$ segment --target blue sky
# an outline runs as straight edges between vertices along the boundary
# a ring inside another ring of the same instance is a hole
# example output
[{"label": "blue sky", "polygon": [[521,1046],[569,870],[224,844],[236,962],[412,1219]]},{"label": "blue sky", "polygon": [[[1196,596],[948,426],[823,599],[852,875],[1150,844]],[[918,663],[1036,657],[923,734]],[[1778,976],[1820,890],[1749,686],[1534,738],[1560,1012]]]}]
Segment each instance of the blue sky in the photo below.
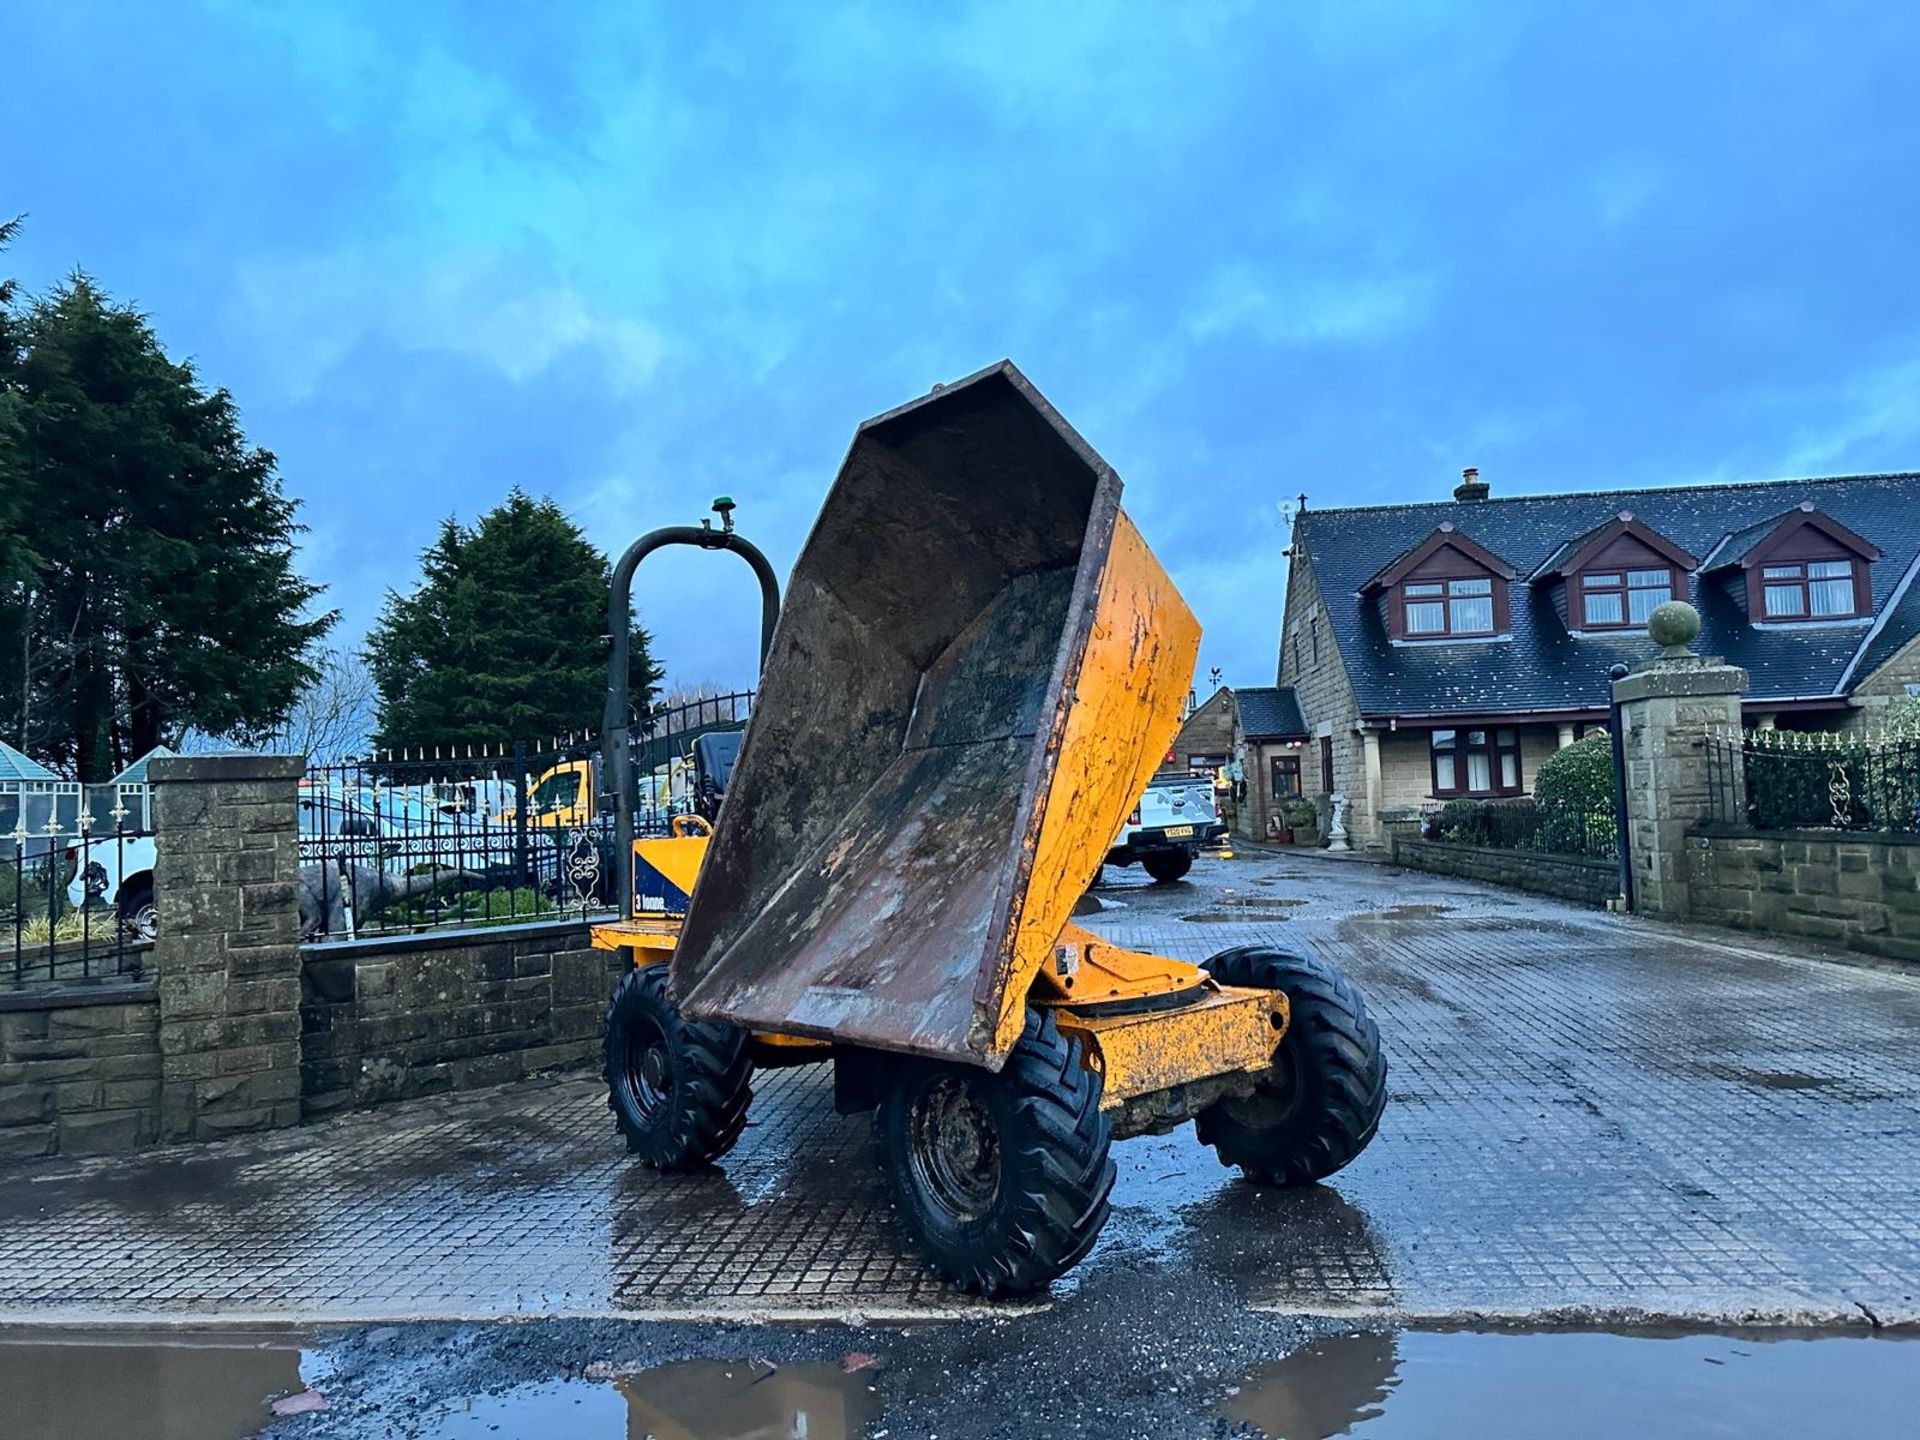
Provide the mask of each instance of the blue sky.
[{"label": "blue sky", "polygon": [[[303,561],[358,633],[450,512],[470,520],[516,484],[555,496],[609,550],[651,525],[692,520],[723,490],[784,574],[857,420],[1002,356],[1012,356],[1122,473],[1131,510],[1206,625],[1202,661],[1240,684],[1273,682],[1286,531],[1279,507],[1443,498],[1469,463],[1501,494],[1920,467],[1919,9],[1905,5],[1268,3],[911,5],[119,4],[8,0],[0,213],[30,216],[7,267],[36,289],[78,265],[149,311],[168,347],[232,390],[311,526]],[[638,600],[673,680],[746,681],[754,663],[754,597],[744,566],[690,552],[649,562]]]}]

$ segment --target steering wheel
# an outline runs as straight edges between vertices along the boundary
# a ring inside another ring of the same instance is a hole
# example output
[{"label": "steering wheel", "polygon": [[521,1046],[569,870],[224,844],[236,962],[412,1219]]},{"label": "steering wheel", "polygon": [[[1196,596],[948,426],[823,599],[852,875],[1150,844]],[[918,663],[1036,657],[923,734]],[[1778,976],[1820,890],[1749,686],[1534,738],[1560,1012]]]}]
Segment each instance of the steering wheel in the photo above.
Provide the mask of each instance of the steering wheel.
[{"label": "steering wheel", "polygon": [[675,838],[687,838],[709,836],[714,832],[711,823],[703,817],[696,814],[673,816],[670,822],[670,834]]}]

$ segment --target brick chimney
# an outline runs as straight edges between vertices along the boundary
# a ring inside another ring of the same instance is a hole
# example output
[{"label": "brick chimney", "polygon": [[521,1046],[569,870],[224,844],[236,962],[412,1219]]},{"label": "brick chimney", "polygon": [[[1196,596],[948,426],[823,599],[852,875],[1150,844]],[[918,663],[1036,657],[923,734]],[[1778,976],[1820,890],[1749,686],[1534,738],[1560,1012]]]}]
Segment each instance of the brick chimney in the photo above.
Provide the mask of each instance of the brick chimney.
[{"label": "brick chimney", "polygon": [[1488,498],[1490,491],[1489,485],[1481,480],[1477,467],[1466,467],[1462,473],[1462,480],[1453,493],[1455,500],[1462,502],[1478,502]]}]

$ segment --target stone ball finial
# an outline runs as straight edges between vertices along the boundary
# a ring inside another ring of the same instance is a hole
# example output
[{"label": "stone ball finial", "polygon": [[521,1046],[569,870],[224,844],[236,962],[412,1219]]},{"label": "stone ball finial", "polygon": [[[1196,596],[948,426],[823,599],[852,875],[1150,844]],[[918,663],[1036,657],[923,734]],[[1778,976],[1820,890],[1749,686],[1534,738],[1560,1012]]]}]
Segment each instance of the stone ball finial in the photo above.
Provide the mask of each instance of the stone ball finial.
[{"label": "stone ball finial", "polygon": [[1647,630],[1651,640],[1663,647],[1663,653],[1668,656],[1679,656],[1691,653],[1688,647],[1701,631],[1701,618],[1695,607],[1685,601],[1670,601],[1657,607],[1648,617]]}]

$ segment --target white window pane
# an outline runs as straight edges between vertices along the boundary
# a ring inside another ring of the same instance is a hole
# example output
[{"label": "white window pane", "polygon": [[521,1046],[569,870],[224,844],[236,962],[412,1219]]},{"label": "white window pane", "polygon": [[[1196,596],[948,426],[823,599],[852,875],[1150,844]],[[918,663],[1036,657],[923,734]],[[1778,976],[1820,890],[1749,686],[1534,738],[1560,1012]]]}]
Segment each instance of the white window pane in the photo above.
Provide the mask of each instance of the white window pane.
[{"label": "white window pane", "polygon": [[1516,732],[1511,729],[1503,729],[1495,732],[1495,738],[1498,745],[1511,746],[1516,744]]},{"label": "white window pane", "polygon": [[1656,586],[1670,586],[1670,572],[1666,570],[1640,570],[1628,572],[1628,584],[1635,587]]},{"label": "white window pane", "polygon": [[1803,591],[1798,585],[1780,586],[1764,586],[1764,611],[1767,616],[1797,616],[1803,614]]},{"label": "white window pane", "polygon": [[1617,591],[1609,593],[1590,593],[1583,597],[1586,624],[1593,625],[1619,624],[1622,620],[1622,595]]},{"label": "white window pane", "polygon": [[1843,579],[1813,580],[1809,586],[1811,613],[1816,616],[1850,615],[1854,613],[1854,588],[1852,579],[1850,575]]},{"label": "white window pane", "polygon": [[1490,759],[1486,751],[1473,751],[1467,755],[1468,790],[1482,792],[1492,789]]},{"label": "white window pane", "polygon": [[1814,562],[1807,567],[1810,578],[1833,578],[1851,575],[1852,567],[1851,562],[1842,560]]},{"label": "white window pane", "polygon": [[1410,583],[1405,588],[1408,596],[1440,596],[1444,591],[1444,586],[1440,583]]},{"label": "white window pane", "polygon": [[1621,576],[1617,573],[1611,574],[1590,574],[1583,577],[1583,586],[1598,588],[1611,587],[1619,587],[1621,583]]},{"label": "white window pane", "polygon": [[1487,736],[1485,731],[1467,731],[1466,742],[1469,746],[1484,746],[1487,742]]},{"label": "white window pane", "polygon": [[1452,730],[1436,730],[1431,733],[1433,749],[1445,749],[1453,746],[1456,732]]},{"label": "white window pane", "polygon": [[1436,788],[1442,790],[1452,790],[1457,788],[1455,757],[1450,753],[1442,752],[1435,755],[1435,766]]},{"label": "white window pane", "polygon": [[1493,613],[1491,597],[1474,599],[1455,599],[1450,602],[1452,609],[1452,628],[1455,633],[1489,633],[1493,627]]},{"label": "white window pane", "polygon": [[1454,596],[1471,595],[1491,595],[1491,579],[1480,579],[1460,579],[1449,582],[1449,593]]},{"label": "white window pane", "polygon": [[1519,784],[1518,756],[1510,751],[1500,753],[1501,788],[1517,788]]},{"label": "white window pane", "polygon": [[1413,634],[1430,634],[1443,632],[1446,628],[1445,603],[1438,601],[1410,603],[1407,607],[1407,630]]},{"label": "white window pane", "polygon": [[1634,589],[1628,593],[1629,605],[1629,619],[1635,623],[1644,622],[1654,609],[1671,600],[1671,589],[1663,585],[1657,588]]},{"label": "white window pane", "polygon": [[1797,578],[1802,574],[1800,565],[1764,566],[1762,572],[1763,579],[1790,579]]}]

